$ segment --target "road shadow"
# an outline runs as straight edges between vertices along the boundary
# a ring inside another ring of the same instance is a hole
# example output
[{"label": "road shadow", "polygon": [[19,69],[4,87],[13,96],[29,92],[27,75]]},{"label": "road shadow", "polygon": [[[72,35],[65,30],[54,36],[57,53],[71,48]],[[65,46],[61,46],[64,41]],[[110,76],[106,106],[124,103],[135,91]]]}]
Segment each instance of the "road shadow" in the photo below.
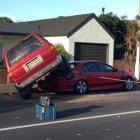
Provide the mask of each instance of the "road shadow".
[{"label": "road shadow", "polygon": [[18,110],[25,108],[28,108],[34,105],[35,103],[35,101],[33,100],[23,100],[19,97],[16,95],[15,97],[14,95],[10,96],[4,95],[0,95],[0,113],[6,113]]},{"label": "road shadow", "polygon": [[66,118],[64,117],[69,117],[77,115],[80,115],[86,113],[91,112],[96,109],[99,108],[103,107],[102,106],[98,106],[95,105],[91,106],[77,108],[73,108],[61,111],[58,111],[57,114],[57,119]]},{"label": "road shadow", "polygon": [[34,92],[33,95],[34,95],[33,99],[36,99],[40,97],[41,96],[50,96],[51,98],[51,100],[62,102],[73,100],[77,100],[76,99],[89,95],[87,96],[94,96],[102,94],[104,95],[115,94],[122,92],[125,93],[130,92],[134,93],[132,92],[135,91],[140,90],[140,88],[134,87],[135,88],[131,91],[126,91],[120,88],[118,89],[113,89],[99,90],[89,91],[89,92],[84,94],[80,94],[72,92]]}]

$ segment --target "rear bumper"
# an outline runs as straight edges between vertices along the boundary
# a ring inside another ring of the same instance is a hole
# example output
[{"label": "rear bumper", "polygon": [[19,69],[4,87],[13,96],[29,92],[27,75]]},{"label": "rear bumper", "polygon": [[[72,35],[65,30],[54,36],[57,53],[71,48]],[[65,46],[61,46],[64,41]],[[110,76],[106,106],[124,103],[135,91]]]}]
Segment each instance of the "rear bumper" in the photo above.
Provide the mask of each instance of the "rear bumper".
[{"label": "rear bumper", "polygon": [[21,89],[27,86],[28,85],[29,85],[34,82],[39,81],[37,80],[41,79],[42,76],[49,75],[49,72],[57,67],[57,65],[61,63],[62,61],[61,57],[59,55],[56,60],[51,63],[44,68],[39,71],[24,81],[25,82],[20,83],[16,83],[15,85],[17,88],[21,88]]}]

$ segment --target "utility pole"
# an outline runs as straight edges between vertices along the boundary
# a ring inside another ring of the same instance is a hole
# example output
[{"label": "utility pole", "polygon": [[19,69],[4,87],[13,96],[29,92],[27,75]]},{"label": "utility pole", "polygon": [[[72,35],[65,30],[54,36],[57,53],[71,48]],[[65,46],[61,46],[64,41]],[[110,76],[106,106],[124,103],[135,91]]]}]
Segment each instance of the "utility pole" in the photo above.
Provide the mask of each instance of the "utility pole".
[{"label": "utility pole", "polygon": [[[136,53],[136,57],[135,70],[135,75],[138,81],[140,78],[140,43],[137,39],[136,47],[137,47]],[[138,8],[139,6],[138,11],[138,16],[137,23],[139,28],[138,33],[139,35],[140,31],[140,0],[139,0],[138,4],[139,4]]]},{"label": "utility pole", "polygon": [[139,16],[140,14],[140,0],[138,0],[139,2],[138,14]]},{"label": "utility pole", "polygon": [[140,28],[140,0],[139,0],[138,13],[138,25]]}]

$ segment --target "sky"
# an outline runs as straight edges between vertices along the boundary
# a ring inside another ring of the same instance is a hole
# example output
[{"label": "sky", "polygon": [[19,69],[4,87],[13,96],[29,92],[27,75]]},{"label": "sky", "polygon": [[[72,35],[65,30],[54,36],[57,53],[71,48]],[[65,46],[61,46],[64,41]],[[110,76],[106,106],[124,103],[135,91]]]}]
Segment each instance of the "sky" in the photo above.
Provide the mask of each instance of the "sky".
[{"label": "sky", "polygon": [[97,16],[101,14],[101,10],[104,6],[105,10],[105,13],[114,12],[112,13],[116,15],[119,17],[126,15],[129,19],[135,19],[136,16],[138,12],[138,1],[140,0],[0,0],[0,17],[2,16],[6,16],[11,18],[14,22],[27,21],[38,20],[43,19],[54,18],[60,16],[67,16],[83,14],[92,13],[96,14]]}]

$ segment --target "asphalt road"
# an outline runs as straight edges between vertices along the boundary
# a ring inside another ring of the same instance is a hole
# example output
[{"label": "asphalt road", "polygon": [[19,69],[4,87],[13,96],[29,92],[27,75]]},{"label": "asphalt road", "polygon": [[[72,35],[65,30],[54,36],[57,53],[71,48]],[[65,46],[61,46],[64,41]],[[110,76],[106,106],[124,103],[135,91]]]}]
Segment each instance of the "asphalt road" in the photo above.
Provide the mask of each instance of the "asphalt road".
[{"label": "asphalt road", "polygon": [[55,121],[51,121],[45,120],[41,121],[35,117],[35,105],[38,101],[38,94],[34,95],[32,100],[25,101],[21,99],[17,95],[11,96],[0,96],[0,140],[53,140],[99,140],[140,140],[140,134],[139,132],[140,128],[140,91],[135,91],[133,92],[113,92],[93,93],[86,95],[74,95],[70,94],[66,95],[56,95],[52,97],[52,101],[57,105],[57,118]]}]

